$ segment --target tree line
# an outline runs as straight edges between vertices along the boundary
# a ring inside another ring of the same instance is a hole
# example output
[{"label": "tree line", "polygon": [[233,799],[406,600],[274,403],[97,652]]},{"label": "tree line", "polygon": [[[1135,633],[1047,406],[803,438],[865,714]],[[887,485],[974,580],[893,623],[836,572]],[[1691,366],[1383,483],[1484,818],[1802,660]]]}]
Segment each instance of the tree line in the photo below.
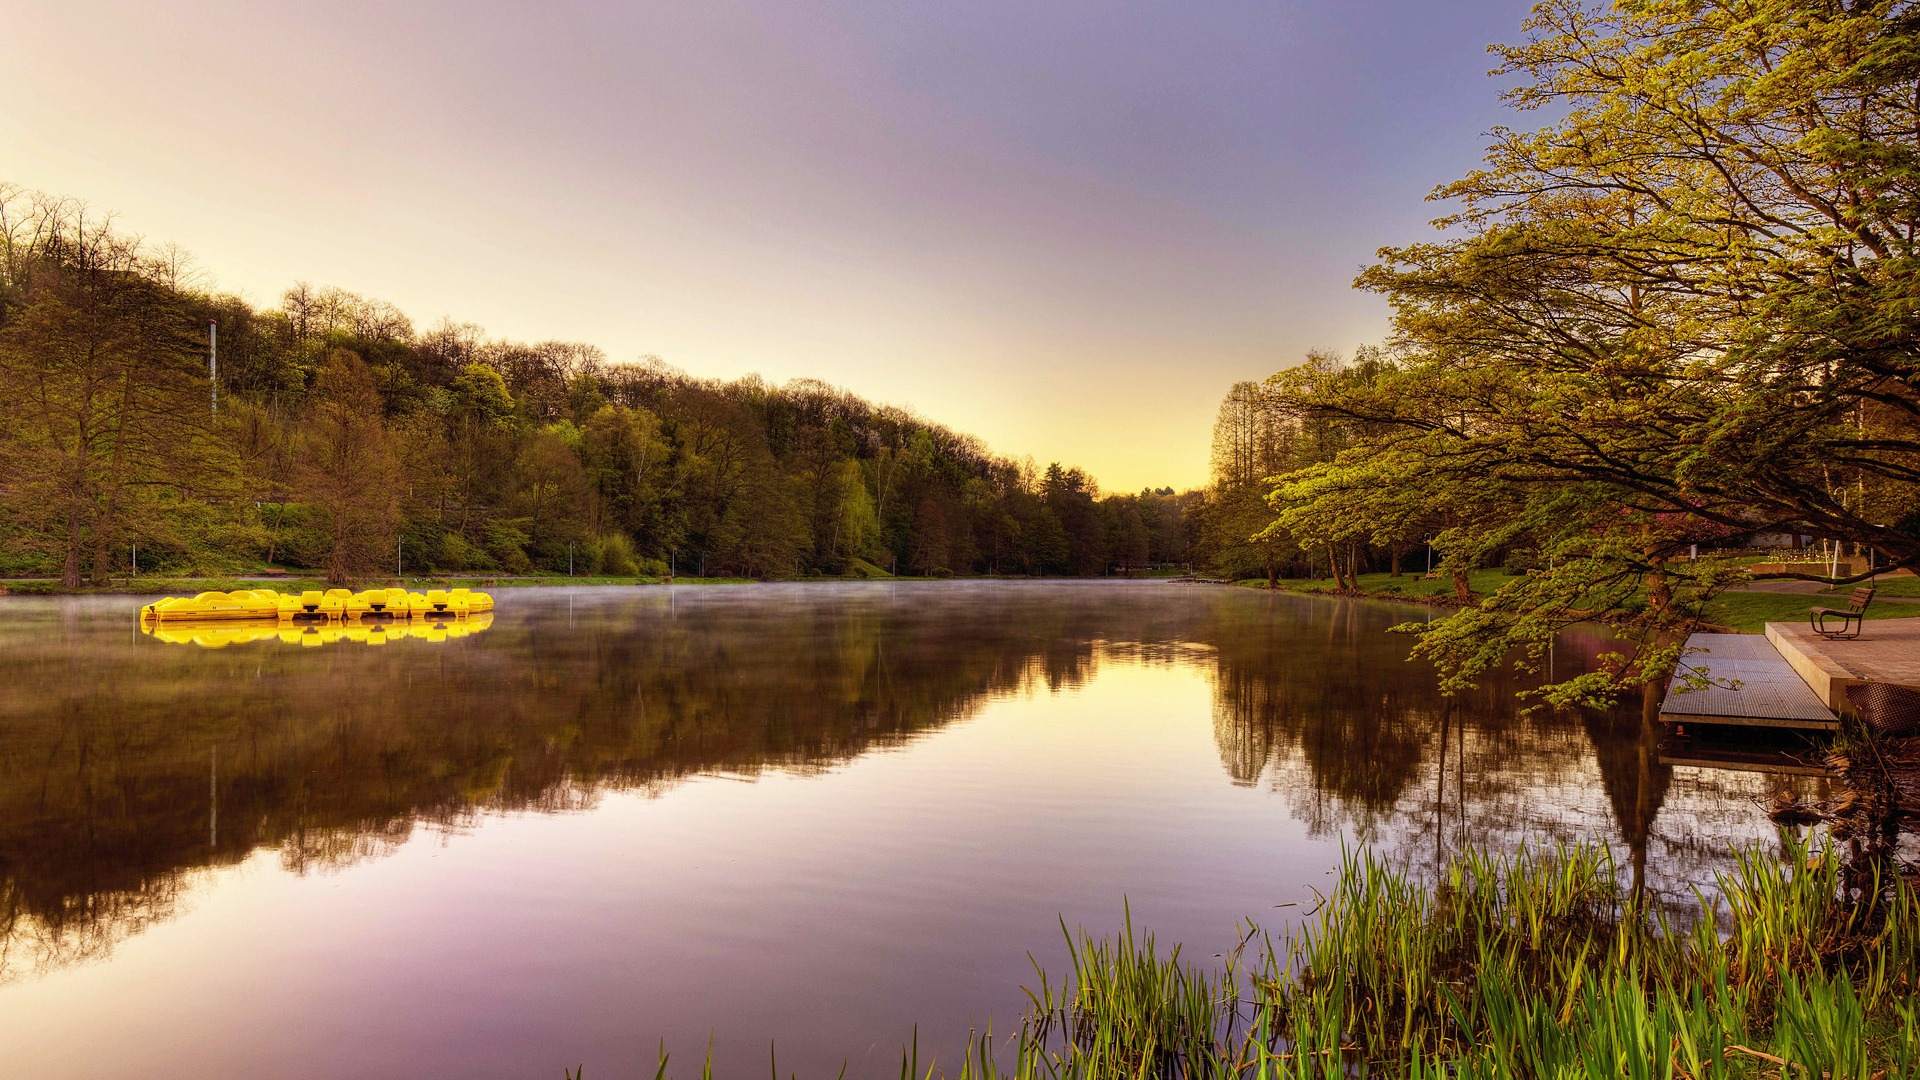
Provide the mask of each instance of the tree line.
[{"label": "tree line", "polygon": [[338,289],[297,285],[267,310],[207,289],[179,249],[146,245],[76,201],[0,184],[0,574],[57,576],[70,588],[131,571],[228,572],[270,564],[323,569],[335,583],[390,573],[586,573],[783,578],[806,575],[1099,575],[1189,560],[1193,496],[1166,489],[1109,495],[1080,469],[997,457],[974,438],[819,382],[696,379],[655,359],[615,363],[590,344],[506,342],[452,320],[423,331],[393,305]]},{"label": "tree line", "polygon": [[[1860,573],[1808,576],[1843,584],[1895,567],[1920,568],[1920,95],[1920,10],[1895,2],[1656,0],[1620,5],[1544,0],[1524,25],[1525,41],[1496,48],[1513,107],[1558,117],[1535,131],[1496,129],[1482,168],[1433,192],[1450,207],[1433,240],[1385,249],[1355,283],[1392,303],[1394,335],[1348,361],[1321,354],[1264,382],[1235,386],[1216,425],[1213,491],[1219,504],[1235,506],[1235,559],[1265,570],[1313,565],[1351,587],[1360,570],[1393,565],[1430,542],[1466,609],[1423,630],[1421,648],[1461,687],[1515,654],[1539,658],[1568,624],[1604,615],[1638,636],[1605,667],[1551,690],[1550,701],[1594,701],[1670,671],[1704,601],[1745,571],[1690,554],[1768,535],[1813,536],[1871,556]],[[1503,563],[1516,572],[1493,596],[1473,596],[1466,571]]]}]

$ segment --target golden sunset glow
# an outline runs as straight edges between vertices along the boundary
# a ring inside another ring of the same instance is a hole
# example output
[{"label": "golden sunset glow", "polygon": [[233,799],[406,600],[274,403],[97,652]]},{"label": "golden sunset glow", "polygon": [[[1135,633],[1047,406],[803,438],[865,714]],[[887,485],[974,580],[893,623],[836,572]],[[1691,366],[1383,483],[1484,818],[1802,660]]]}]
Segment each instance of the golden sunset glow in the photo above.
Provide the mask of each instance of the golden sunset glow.
[{"label": "golden sunset glow", "polygon": [[0,37],[0,179],[87,200],[133,233],[188,249],[216,286],[270,307],[297,280],[393,302],[425,329],[447,316],[505,338],[596,343],[616,360],[653,354],[698,376],[821,379],[983,438],[998,454],[1082,466],[1109,492],[1198,485],[1207,476],[1207,424],[1226,386],[1299,361],[1309,347],[1348,351],[1384,332],[1385,305],[1347,287],[1375,248],[1421,227],[1426,186],[1472,162],[1480,133],[1499,117],[1481,48],[1516,22],[1524,2],[1406,6],[1384,21],[1338,4],[1237,3],[1198,14],[1178,7],[1000,3],[911,12],[891,4],[609,2],[271,5],[189,0],[178,3],[25,3]]}]

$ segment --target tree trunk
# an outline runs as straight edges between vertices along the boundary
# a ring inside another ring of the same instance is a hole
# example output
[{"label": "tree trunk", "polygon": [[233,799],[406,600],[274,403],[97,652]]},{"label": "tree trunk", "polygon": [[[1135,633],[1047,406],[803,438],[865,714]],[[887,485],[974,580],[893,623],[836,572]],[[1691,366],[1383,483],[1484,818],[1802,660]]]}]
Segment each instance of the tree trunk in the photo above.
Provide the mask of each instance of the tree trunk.
[{"label": "tree trunk", "polygon": [[1656,618],[1664,614],[1670,605],[1672,598],[1672,588],[1670,578],[1662,568],[1665,560],[1654,553],[1650,547],[1646,552],[1649,563],[1655,568],[1645,575],[1645,583],[1647,590],[1647,614]]},{"label": "tree trunk", "polygon": [[109,583],[111,544],[115,523],[117,499],[110,494],[107,508],[96,524],[90,578],[90,583],[96,586],[104,586]]},{"label": "tree trunk", "polygon": [[276,505],[276,512],[270,536],[270,541],[265,560],[269,565],[274,562],[277,550],[278,534],[280,530],[284,514],[285,502],[285,493],[281,493],[280,500]]},{"label": "tree trunk", "polygon": [[79,587],[81,583],[80,570],[81,528],[81,519],[78,496],[70,495],[69,501],[67,550],[63,564],[61,580],[62,586],[70,589]]},{"label": "tree trunk", "polygon": [[336,525],[336,534],[330,558],[326,580],[330,586],[343,587],[349,583],[350,557],[348,545],[343,536],[338,533]]},{"label": "tree trunk", "polygon": [[114,417],[114,432],[108,473],[106,507],[96,520],[91,581],[97,586],[107,585],[110,554],[119,501],[125,482],[128,431],[134,411],[134,393],[140,373],[132,364],[125,364],[121,371],[118,404]]},{"label": "tree trunk", "polygon": [[1390,548],[1390,577],[1397,578],[1402,577],[1402,566],[1403,550],[1401,546],[1396,544]]},{"label": "tree trunk", "polygon": [[1457,568],[1452,571],[1452,579],[1456,598],[1462,601],[1470,601],[1473,595],[1467,571],[1463,569]]},{"label": "tree trunk", "polygon": [[1265,559],[1266,578],[1267,582],[1266,587],[1270,590],[1277,589],[1277,574],[1276,563],[1270,552]]}]

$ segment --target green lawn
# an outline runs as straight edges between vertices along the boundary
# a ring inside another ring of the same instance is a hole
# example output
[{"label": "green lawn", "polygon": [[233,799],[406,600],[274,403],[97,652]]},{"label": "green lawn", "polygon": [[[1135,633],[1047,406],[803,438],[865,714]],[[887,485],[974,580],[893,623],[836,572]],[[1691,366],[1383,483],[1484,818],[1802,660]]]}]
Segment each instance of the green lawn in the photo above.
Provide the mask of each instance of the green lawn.
[{"label": "green lawn", "polygon": [[[1743,632],[1760,633],[1767,622],[1805,622],[1812,606],[1843,607],[1854,586],[1847,586],[1821,594],[1801,594],[1758,592],[1724,592],[1707,606],[1706,620]],[[1412,573],[1396,578],[1384,573],[1362,574],[1358,580],[1363,591],[1376,596],[1412,599],[1432,597],[1449,598],[1454,594],[1451,578],[1426,579]],[[1920,603],[1902,603],[1876,599],[1866,612],[1869,619],[1920,617]],[[1501,569],[1473,570],[1468,577],[1476,595],[1489,595],[1513,579]],[[1886,578],[1877,583],[1880,597],[1920,596],[1920,577]],[[1281,579],[1281,590],[1303,593],[1331,593],[1337,588],[1331,579]],[[1252,587],[1264,587],[1264,580],[1254,579],[1236,583]]]},{"label": "green lawn", "polygon": [[[1903,575],[1896,577],[1881,577],[1871,582],[1875,587],[1879,596],[1907,597],[1920,598],[1920,577]],[[1859,586],[1846,586],[1836,591],[1843,593]],[[1868,584],[1866,581],[1859,584]]]},{"label": "green lawn", "polygon": [[[1761,633],[1766,622],[1805,622],[1812,606],[1840,608],[1846,605],[1846,594],[1791,594],[1756,592],[1726,592],[1707,605],[1706,614],[1708,620],[1745,632]],[[1904,603],[1875,600],[1865,613],[1869,619],[1920,617],[1920,603]]]},{"label": "green lawn", "polygon": [[[1452,597],[1454,592],[1451,576],[1427,579],[1411,571],[1396,578],[1385,572],[1359,575],[1358,581],[1362,590],[1372,594],[1403,598]],[[1501,569],[1483,569],[1469,572],[1469,581],[1474,593],[1483,595],[1494,591],[1512,578]],[[1279,581],[1280,590],[1305,593],[1332,593],[1338,586],[1330,579],[1302,579],[1284,578]],[[1253,587],[1264,587],[1264,579],[1247,579],[1235,584]]]}]

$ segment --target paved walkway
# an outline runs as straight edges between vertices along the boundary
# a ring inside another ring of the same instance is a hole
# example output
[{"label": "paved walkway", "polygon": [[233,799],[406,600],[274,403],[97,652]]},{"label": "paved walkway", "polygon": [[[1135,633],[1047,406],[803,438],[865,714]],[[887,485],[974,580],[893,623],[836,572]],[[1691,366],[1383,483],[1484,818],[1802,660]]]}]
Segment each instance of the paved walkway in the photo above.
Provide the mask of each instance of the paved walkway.
[{"label": "paved walkway", "polygon": [[1866,621],[1858,639],[1826,640],[1802,623],[1767,623],[1766,637],[1820,698],[1830,707],[1840,710],[1846,706],[1845,687],[1865,682],[1884,682],[1920,690],[1920,619],[1879,619]]},{"label": "paved walkway", "polygon": [[[1821,595],[1828,587],[1823,583],[1791,580],[1755,582],[1743,585],[1730,586],[1726,592],[1785,594],[1815,596]],[[1832,593],[1825,594],[1830,606],[1844,607],[1850,597],[1851,589],[1858,586],[1849,586]],[[1905,597],[1880,594],[1875,596],[1873,603],[1911,604],[1920,603],[1920,597]]]},{"label": "paved walkway", "polygon": [[1787,580],[1770,580],[1728,587],[1728,592],[1752,592],[1802,594],[1816,594],[1828,587],[1824,583],[1811,581]]}]

